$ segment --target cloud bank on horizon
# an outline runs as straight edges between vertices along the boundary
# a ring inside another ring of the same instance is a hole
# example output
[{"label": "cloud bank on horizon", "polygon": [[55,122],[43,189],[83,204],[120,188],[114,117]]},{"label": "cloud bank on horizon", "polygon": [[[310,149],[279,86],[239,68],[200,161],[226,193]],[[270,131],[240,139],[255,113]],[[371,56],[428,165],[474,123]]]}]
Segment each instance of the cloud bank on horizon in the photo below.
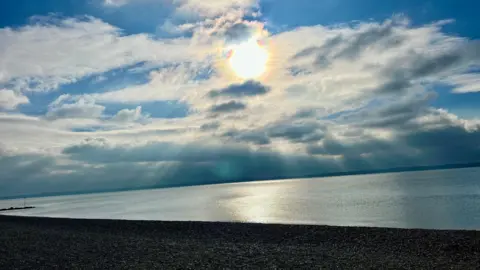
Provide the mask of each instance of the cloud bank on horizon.
[{"label": "cloud bank on horizon", "polygon": [[458,4],[453,10],[446,1],[420,1],[421,13],[414,7],[382,4],[360,7],[348,0],[311,4],[318,1],[220,0],[210,1],[188,0],[130,0],[80,1],[68,4],[59,0],[49,0],[41,5],[33,4],[27,11],[20,1],[9,0],[1,2],[0,40],[0,196],[39,193],[232,182],[248,179],[284,178],[327,173],[409,166],[480,162],[480,60],[479,24],[471,12],[476,4]]}]

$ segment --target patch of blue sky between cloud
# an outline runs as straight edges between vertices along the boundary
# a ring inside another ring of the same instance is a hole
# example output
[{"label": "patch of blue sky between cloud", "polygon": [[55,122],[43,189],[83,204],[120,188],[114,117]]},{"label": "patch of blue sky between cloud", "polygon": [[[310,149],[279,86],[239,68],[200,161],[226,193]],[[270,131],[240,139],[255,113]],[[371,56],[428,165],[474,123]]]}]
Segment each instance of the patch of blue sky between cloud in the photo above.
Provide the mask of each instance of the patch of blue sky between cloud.
[{"label": "patch of blue sky between cloud", "polygon": [[[252,17],[256,10],[256,0],[218,1],[188,0],[181,1],[171,0],[106,0],[98,2],[103,3],[100,13],[95,13],[94,15],[122,28],[128,33],[137,33],[144,32],[153,34],[157,38],[193,37],[194,33],[191,26],[197,27],[204,23],[206,19],[217,19],[221,17],[234,17],[247,19]],[[142,13],[142,17],[137,15]]]},{"label": "patch of blue sky between cloud", "polygon": [[108,22],[121,28],[128,34],[147,33],[158,34],[158,26],[163,24],[174,14],[176,7],[172,1],[124,1],[124,4],[115,5],[115,4],[110,5],[105,1],[98,1],[97,8],[94,13],[97,16]]},{"label": "patch of blue sky between cloud", "polygon": [[322,1],[300,0],[295,1],[285,0],[259,0],[261,19],[266,22],[266,28],[275,32],[283,31],[301,27],[319,25],[335,25],[342,24],[354,21],[382,21],[389,18],[394,14],[403,14],[412,20],[413,25],[417,26],[441,20],[450,19],[454,19],[455,23],[447,26],[445,29],[446,33],[453,34],[457,34],[474,38],[480,38],[480,31],[475,23],[477,19],[477,14],[476,10],[480,9],[480,2],[472,1],[459,1],[441,0],[437,1],[423,0],[394,0],[390,1],[376,0],[356,1],[358,0],[328,0]]},{"label": "patch of blue sky between cloud", "polygon": [[59,17],[80,17],[88,14],[123,29],[126,34],[151,33],[154,34],[157,29],[157,25],[161,24],[174,12],[175,8],[173,5],[165,5],[166,1],[146,1],[128,4],[123,6],[111,7],[104,5],[103,1],[79,0],[72,1],[58,0],[44,0],[40,1],[22,0],[3,0],[0,12],[0,27],[11,26],[17,27],[31,23],[32,16],[49,16],[54,13]]},{"label": "patch of blue sky between cloud", "polygon": [[92,11],[89,7],[88,3],[93,1],[83,0],[75,1],[53,0],[32,1],[28,0],[2,0],[0,12],[0,28],[5,27],[19,27],[31,23],[32,16],[46,16],[52,14],[61,14],[66,17],[81,16]]},{"label": "patch of blue sky between cloud", "polygon": [[438,108],[445,108],[450,112],[462,118],[471,119],[480,118],[480,87],[477,92],[473,92],[459,93],[452,92],[455,88],[454,86],[447,84],[441,84],[440,83],[430,87],[439,95],[434,101],[433,99],[432,105]]},{"label": "patch of blue sky between cloud", "polygon": [[[45,92],[39,91],[41,92],[34,91],[25,93],[25,96],[31,101],[27,104],[21,104],[18,108],[20,112],[29,115],[35,115],[40,116],[45,114],[48,106],[62,95],[68,94],[71,95],[81,95],[113,91],[127,87],[127,86],[138,85],[148,82],[148,73],[150,69],[140,71],[142,72],[132,71],[144,65],[144,62],[126,66],[110,70],[100,74],[95,74],[89,75],[71,83],[60,85],[58,89],[54,91]],[[28,88],[35,88],[35,84],[30,84]],[[8,83],[4,86],[8,88]]]},{"label": "patch of blue sky between cloud", "polygon": [[148,113],[149,117],[154,118],[170,119],[179,118],[183,118],[187,117],[190,113],[190,108],[188,104],[180,101],[170,100],[165,101],[159,101],[145,102],[137,104],[113,103],[98,103],[105,106],[104,114],[108,116],[114,116],[119,111],[123,109],[128,109],[132,110],[139,106],[141,106],[143,112]]}]

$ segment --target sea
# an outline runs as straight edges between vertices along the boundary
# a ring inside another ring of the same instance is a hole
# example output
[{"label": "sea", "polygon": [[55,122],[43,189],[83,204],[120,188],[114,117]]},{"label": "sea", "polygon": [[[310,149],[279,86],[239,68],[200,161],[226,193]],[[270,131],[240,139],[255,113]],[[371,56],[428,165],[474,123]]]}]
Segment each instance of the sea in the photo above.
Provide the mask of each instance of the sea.
[{"label": "sea", "polygon": [[[291,224],[307,224],[437,229],[480,229],[480,168],[458,169],[333,177],[249,182],[133,191],[33,198],[27,199],[27,204],[37,207],[32,209],[1,212],[8,215],[103,219],[201,221],[224,221]],[[0,201],[0,208],[23,205],[23,199]]]}]

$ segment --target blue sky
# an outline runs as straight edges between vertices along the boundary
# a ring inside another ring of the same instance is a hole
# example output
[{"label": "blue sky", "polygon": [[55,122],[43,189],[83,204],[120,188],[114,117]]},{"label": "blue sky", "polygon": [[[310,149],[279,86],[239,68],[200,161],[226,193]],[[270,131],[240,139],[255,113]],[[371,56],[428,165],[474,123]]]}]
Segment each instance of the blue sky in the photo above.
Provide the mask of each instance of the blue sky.
[{"label": "blue sky", "polygon": [[62,191],[83,191],[114,188],[130,188],[292,177],[333,172],[409,166],[480,162],[480,41],[480,26],[476,17],[480,4],[475,1],[363,1],[345,0],[307,1],[241,0],[237,1],[109,0],[100,1],[48,0],[43,1],[5,0],[0,5],[0,133],[0,195]]}]

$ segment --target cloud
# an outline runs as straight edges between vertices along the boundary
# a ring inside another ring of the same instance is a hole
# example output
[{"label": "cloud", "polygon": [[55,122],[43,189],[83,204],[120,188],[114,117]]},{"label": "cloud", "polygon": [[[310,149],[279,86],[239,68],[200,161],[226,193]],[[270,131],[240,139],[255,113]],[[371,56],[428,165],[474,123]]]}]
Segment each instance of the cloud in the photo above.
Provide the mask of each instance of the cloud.
[{"label": "cloud", "polygon": [[290,122],[286,123],[281,123],[275,124],[267,128],[267,133],[269,137],[276,138],[283,138],[291,141],[292,142],[310,142],[317,141],[323,138],[323,132],[322,130],[326,128],[320,124],[316,122]]},{"label": "cloud", "polygon": [[225,113],[239,111],[246,109],[246,105],[243,103],[235,101],[228,101],[230,102],[222,103],[217,105],[213,105],[210,109],[210,112],[217,113]]},{"label": "cloud", "polygon": [[113,188],[160,187],[194,184],[215,183],[224,183],[244,180],[263,179],[285,177],[297,177],[309,172],[327,172],[338,169],[338,165],[334,162],[318,158],[314,158],[304,155],[294,155],[284,156],[276,152],[264,151],[254,151],[244,147],[224,145],[177,144],[160,142],[154,142],[143,145],[116,145],[104,140],[88,140],[79,145],[74,145],[65,149],[63,154],[72,161],[66,163],[57,157],[45,155],[10,155],[0,157],[0,175],[5,177],[0,178],[0,195],[16,195],[28,193],[36,193],[48,191],[89,191]]},{"label": "cloud", "polygon": [[184,1],[178,1],[179,5],[177,9],[177,13],[183,15],[209,17],[213,17],[230,12],[233,10],[239,10],[246,11],[256,7],[255,6],[256,0],[237,0],[233,1],[227,0],[215,0],[211,1],[195,0],[186,0]]},{"label": "cloud", "polygon": [[233,44],[238,43],[244,41],[248,39],[253,35],[255,34],[256,29],[253,27],[244,23],[235,23],[225,30],[224,36],[225,38],[225,43],[229,44]]},{"label": "cloud", "polygon": [[194,61],[192,59],[189,61],[180,62],[158,68],[153,70],[148,73],[148,83],[129,86],[111,91],[100,93],[92,94],[93,97],[100,102],[107,103],[132,103],[149,102],[157,100],[181,100],[196,99],[199,93],[203,88],[207,89],[209,80],[215,71],[212,66],[208,61]]},{"label": "cloud", "polygon": [[[215,182],[227,182],[239,180],[270,178],[299,175],[309,172],[329,171],[338,168],[335,162],[318,158],[312,158],[305,155],[293,155],[283,156],[278,153],[267,151],[254,151],[244,147],[228,145],[205,145],[195,144],[181,145],[164,142],[160,143],[156,142],[138,146],[118,145],[120,146],[111,145],[107,142],[90,141],[82,145],[71,146],[63,151],[72,159],[98,164],[106,164],[132,162],[176,162],[171,167],[189,168],[188,170],[174,171],[170,170],[165,173],[178,177],[176,181],[170,176],[171,184],[177,184],[186,181],[190,183]],[[197,175],[196,179],[180,175],[188,171],[188,176]],[[160,185],[164,180],[160,173],[158,180]]]},{"label": "cloud", "polygon": [[212,90],[208,95],[213,98],[222,96],[229,97],[240,97],[251,96],[264,95],[270,91],[270,87],[264,85],[259,82],[249,80],[245,82],[240,84],[233,84],[225,88],[218,90]]},{"label": "cloud", "polygon": [[[374,24],[366,27],[353,35],[346,41],[347,45],[338,52],[333,58],[340,58],[355,59],[360,56],[362,52],[370,47],[375,46],[385,47],[383,49],[392,49],[404,42],[405,37],[398,33],[395,33],[396,28],[400,28],[405,26],[406,22],[404,19],[400,18],[392,20],[387,20],[383,25],[378,25]],[[332,39],[328,45],[327,49],[333,47],[337,44],[341,43],[341,37],[338,39]]]},{"label": "cloud", "polygon": [[87,96],[83,97],[73,97],[69,95],[62,95],[55,101],[51,105],[50,103],[48,111],[45,116],[49,119],[70,118],[100,118],[105,110],[105,107],[101,105],[95,104],[95,101],[91,98]]},{"label": "cloud", "polygon": [[93,190],[103,188],[171,186],[192,184],[232,182],[251,179],[271,179],[287,177],[296,177],[342,171],[379,169],[403,166],[433,165],[480,160],[480,147],[475,144],[480,138],[480,126],[468,129],[458,120],[447,120],[444,113],[440,118],[443,125],[435,128],[422,129],[383,139],[371,135],[351,134],[348,138],[332,134],[325,136],[319,144],[310,144],[308,151],[313,157],[299,153],[284,153],[262,150],[255,150],[236,144],[213,144],[198,142],[187,144],[154,141],[145,144],[127,143],[115,143],[105,139],[89,139],[80,144],[74,144],[63,149],[63,155],[71,162],[63,163],[56,157],[45,155],[8,155],[0,158],[0,164],[2,176],[0,184],[6,189],[1,189],[3,194],[12,194],[13,190],[25,184],[26,178],[32,182],[23,191]]},{"label": "cloud", "polygon": [[[24,26],[19,28],[0,28],[0,47],[3,48],[0,53],[0,84],[10,85],[11,89],[25,91],[49,91],[57,89],[60,85],[72,83],[86,76],[103,73],[109,70],[138,63],[143,61],[159,63],[163,62],[189,60],[195,59],[195,52],[188,49],[188,41],[182,40],[171,40],[167,42],[153,39],[148,34],[123,35],[121,30],[96,18],[90,17],[61,19],[53,17],[46,17],[36,24]],[[31,44],[35,44],[35,50],[30,49]]]},{"label": "cloud", "polygon": [[257,131],[247,131],[229,130],[222,135],[229,138],[237,142],[245,142],[252,143],[258,145],[266,145],[270,143],[270,139],[266,134],[265,132]]},{"label": "cloud", "polygon": [[472,74],[467,74],[455,75],[448,77],[450,78],[445,79],[445,82],[454,86],[453,93],[459,93],[457,94],[475,92],[480,92],[480,77],[478,73],[470,73]]},{"label": "cloud", "polygon": [[[2,153],[0,156],[0,194],[5,195],[12,195],[19,192],[14,189],[21,190],[21,185],[26,183],[28,181],[33,181],[43,174],[47,174],[50,167],[55,163],[55,159],[53,158],[36,155],[10,155]],[[41,181],[38,186],[45,185],[47,181]],[[34,190],[30,191],[34,193]]]},{"label": "cloud", "polygon": [[[196,16],[207,17],[214,17],[233,10],[243,10],[253,8],[255,7],[256,0],[237,0],[233,1],[227,0],[213,0],[208,2],[200,0],[162,0],[161,5],[174,5],[176,8],[176,13],[174,16],[182,18],[184,17],[189,18],[195,18]],[[121,8],[126,5],[147,4],[158,4],[158,0],[103,0],[104,5],[110,8]]]},{"label": "cloud", "polygon": [[[400,92],[413,86],[415,80],[420,81],[431,79],[436,76],[438,80],[446,73],[459,73],[466,72],[472,66],[480,61],[480,42],[458,42],[460,43],[446,49],[435,51],[430,54],[424,54],[412,53],[409,55],[393,61],[382,70],[382,74],[387,78],[387,81],[375,90],[380,93],[389,93]],[[456,75],[459,76],[466,76],[464,75]]]},{"label": "cloud", "polygon": [[366,137],[344,139],[332,137],[328,137],[319,145],[312,145],[307,148],[309,153],[319,155],[340,155],[344,157],[344,163],[348,168],[356,170],[390,168],[394,167],[415,166],[429,166],[433,165],[478,162],[480,159],[480,148],[471,143],[480,138],[480,131],[477,129],[469,132],[460,126],[444,126],[433,129],[418,130],[399,135],[392,139],[384,139],[366,136]]},{"label": "cloud", "polygon": [[[311,144],[307,147],[307,151],[312,154],[327,155],[342,155],[345,159],[345,163],[353,168],[362,169],[366,166],[376,166],[373,168],[381,168],[422,165],[433,165],[476,162],[480,160],[480,147],[473,142],[480,138],[480,122],[463,120],[443,110],[428,107],[427,103],[431,96],[427,95],[420,99],[413,99],[401,101],[389,107],[380,108],[368,116],[366,121],[355,126],[349,125],[340,125],[336,128],[345,128],[364,129],[362,133],[354,132],[347,134],[329,132],[319,144]],[[405,116],[400,118],[396,116]]]},{"label": "cloud", "polygon": [[18,105],[23,104],[27,104],[29,103],[29,99],[27,97],[12,90],[6,89],[0,89],[0,109],[11,110],[15,109]]},{"label": "cloud", "polygon": [[35,154],[11,154],[0,156],[0,196],[6,196],[32,194],[38,194],[46,192],[59,192],[96,191],[108,189],[127,188],[152,187],[157,183],[159,172],[163,171],[165,168],[159,165],[151,164],[129,164],[129,167],[124,164],[109,164],[102,166],[95,166],[74,162],[67,162],[54,156]]},{"label": "cloud", "polygon": [[219,128],[222,125],[218,122],[210,122],[212,123],[207,123],[203,124],[200,126],[200,130],[205,131],[211,130],[215,130]]},{"label": "cloud", "polygon": [[423,94],[407,96],[393,102],[389,102],[379,105],[375,108],[365,108],[361,110],[346,114],[340,117],[348,123],[365,128],[400,128],[404,129],[409,127],[418,116],[429,114],[431,109],[429,105],[438,95],[434,92],[429,92]]},{"label": "cloud", "polygon": [[[350,92],[358,87],[360,92],[383,93],[392,94],[406,91],[412,88],[423,88],[427,84],[444,80],[444,76],[460,76],[479,63],[479,41],[445,35],[441,32],[441,28],[444,23],[437,23],[420,27],[411,27],[405,19],[398,17],[380,24],[376,23],[360,23],[353,28],[346,27],[332,28],[313,27],[281,34],[290,40],[303,40],[304,44],[303,49],[292,51],[289,64],[292,76],[308,79],[322,72],[324,77],[340,75],[346,77],[356,74],[370,77],[371,86],[359,87],[357,82],[363,82],[358,79],[351,84]],[[338,71],[342,68],[351,71],[350,75],[345,72]],[[355,58],[355,63],[347,62]],[[314,36],[322,36],[325,38],[314,38]]]},{"label": "cloud", "polygon": [[134,109],[123,109],[118,112],[112,118],[113,121],[125,123],[132,122],[143,121],[141,122],[148,120],[149,116],[147,115],[142,115],[142,106],[138,106]]},{"label": "cloud", "polygon": [[119,7],[124,5],[128,3],[130,1],[128,0],[104,0],[104,5],[107,6]]},{"label": "cloud", "polygon": [[314,55],[314,63],[317,67],[326,68],[336,59],[345,59],[354,60],[358,58],[369,48],[375,47],[379,50],[388,50],[400,45],[404,42],[406,37],[401,32],[408,23],[405,18],[399,17],[395,17],[394,19],[385,21],[383,24],[360,24],[353,33],[339,33],[325,40],[321,46],[314,46],[306,48],[295,54],[292,58],[293,60]]},{"label": "cloud", "polygon": [[[445,33],[440,24],[418,25],[396,18],[380,22],[362,22],[332,26],[304,26],[269,35],[253,14],[256,4],[251,1],[216,1],[212,2],[180,1],[174,4],[176,9],[167,20],[174,33],[155,37],[145,34],[130,35],[112,25],[91,17],[63,19],[49,17],[32,25],[0,30],[0,64],[0,101],[3,93],[17,101],[0,103],[4,107],[15,108],[21,102],[30,102],[29,108],[42,109],[49,103],[46,115],[32,116],[11,112],[0,113],[0,140],[2,144],[0,164],[0,192],[79,190],[183,185],[210,182],[216,183],[265,178],[292,177],[330,172],[478,161],[479,124],[477,119],[463,119],[442,108],[434,108],[435,91],[438,84],[451,86],[456,93],[477,91],[478,43],[470,39]],[[270,55],[267,73],[256,80],[244,81],[232,76],[225,54],[225,44],[243,38],[254,30],[260,31]],[[189,112],[185,117],[172,119],[155,117],[168,108],[168,101],[188,104]],[[112,1],[108,9],[125,9],[154,0]],[[53,91],[58,93],[27,93],[27,91]],[[95,84],[95,78],[103,78],[103,82]]]},{"label": "cloud", "polygon": [[309,118],[316,117],[318,113],[318,111],[321,111],[321,109],[309,108],[303,108],[305,109],[300,109],[296,112],[295,113],[292,118]]},{"label": "cloud", "polygon": [[243,130],[233,129],[229,130],[222,134],[222,136],[229,138],[233,141],[240,142],[246,142],[258,145],[265,145],[270,144],[272,140],[282,139],[287,141],[290,143],[310,143],[319,141],[324,137],[326,126],[316,122],[289,122],[285,121],[283,122],[274,123],[268,126],[255,129],[250,129]]}]

